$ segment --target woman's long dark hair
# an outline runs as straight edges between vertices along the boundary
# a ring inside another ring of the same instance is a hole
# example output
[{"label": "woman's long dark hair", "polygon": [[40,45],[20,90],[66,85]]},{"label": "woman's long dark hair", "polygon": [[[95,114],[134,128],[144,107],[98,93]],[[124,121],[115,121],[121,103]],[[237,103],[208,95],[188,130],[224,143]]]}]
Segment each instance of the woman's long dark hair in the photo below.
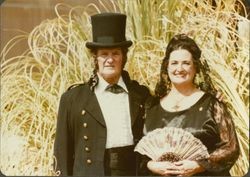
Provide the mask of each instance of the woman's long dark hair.
[{"label": "woman's long dark hair", "polygon": [[184,49],[189,51],[191,53],[196,71],[196,75],[199,73],[203,78],[204,82],[199,84],[198,87],[202,90],[207,92],[212,91],[211,79],[210,78],[208,74],[209,70],[209,68],[206,62],[207,61],[201,62],[200,58],[201,56],[201,51],[200,49],[194,40],[184,34],[178,34],[173,37],[170,41],[166,49],[165,56],[163,59],[160,72],[160,77],[159,81],[156,85],[155,92],[155,96],[161,98],[165,96],[170,90],[171,85],[168,74],[167,70],[169,61],[169,58],[172,51],[180,49]]}]

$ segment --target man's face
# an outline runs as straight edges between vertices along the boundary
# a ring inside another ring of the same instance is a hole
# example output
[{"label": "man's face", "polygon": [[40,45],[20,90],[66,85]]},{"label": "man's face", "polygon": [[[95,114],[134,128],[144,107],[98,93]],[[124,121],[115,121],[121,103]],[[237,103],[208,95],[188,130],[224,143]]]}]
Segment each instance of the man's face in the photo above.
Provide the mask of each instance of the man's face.
[{"label": "man's face", "polygon": [[123,59],[122,51],[121,48],[101,48],[97,50],[97,54],[98,72],[107,82],[111,84],[116,83],[118,82],[119,78],[121,75]]}]

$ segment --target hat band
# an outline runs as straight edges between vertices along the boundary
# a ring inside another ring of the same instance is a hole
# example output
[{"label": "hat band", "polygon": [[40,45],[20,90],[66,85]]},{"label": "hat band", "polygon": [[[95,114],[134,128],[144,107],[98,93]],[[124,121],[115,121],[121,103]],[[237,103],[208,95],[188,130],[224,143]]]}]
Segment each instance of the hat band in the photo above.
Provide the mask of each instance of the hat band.
[{"label": "hat band", "polygon": [[116,41],[114,37],[112,36],[99,36],[99,38],[98,36],[96,40],[98,40],[95,42],[101,43],[105,43],[103,44],[107,43],[111,44],[116,42],[120,42],[121,41]]}]

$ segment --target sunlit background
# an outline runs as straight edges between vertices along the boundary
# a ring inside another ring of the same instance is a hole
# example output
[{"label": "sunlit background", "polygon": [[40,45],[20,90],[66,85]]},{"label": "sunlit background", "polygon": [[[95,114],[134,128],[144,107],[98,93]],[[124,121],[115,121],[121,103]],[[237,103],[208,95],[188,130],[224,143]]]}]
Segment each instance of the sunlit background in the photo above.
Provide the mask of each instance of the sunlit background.
[{"label": "sunlit background", "polygon": [[53,158],[53,146],[58,105],[61,94],[72,84],[87,81],[93,71],[93,61],[89,52],[85,46],[85,41],[91,41],[91,31],[90,16],[103,11],[114,12],[124,12],[127,16],[127,38],[133,41],[133,45],[130,49],[126,67],[132,78],[149,87],[152,93],[156,84],[161,63],[167,43],[172,36],[178,33],[185,33],[193,37],[202,49],[202,60],[206,60],[210,68],[210,74],[214,87],[223,93],[225,102],[234,121],[240,145],[241,154],[237,162],[230,171],[232,176],[242,176],[248,172],[249,164],[249,45],[250,23],[248,13],[247,1],[234,0],[114,0],[6,0],[1,5],[1,52],[0,56],[1,64],[1,172],[6,175],[16,175],[21,176],[34,175],[45,176],[56,175],[52,168]]}]

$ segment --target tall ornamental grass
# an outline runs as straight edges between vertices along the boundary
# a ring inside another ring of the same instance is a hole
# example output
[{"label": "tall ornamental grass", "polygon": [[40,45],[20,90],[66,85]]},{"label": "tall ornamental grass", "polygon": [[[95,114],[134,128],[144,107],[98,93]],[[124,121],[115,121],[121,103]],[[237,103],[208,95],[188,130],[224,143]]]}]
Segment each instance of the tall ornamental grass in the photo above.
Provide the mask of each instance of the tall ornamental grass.
[{"label": "tall ornamental grass", "polygon": [[[194,38],[202,50],[202,60],[206,60],[210,68],[211,84],[224,95],[224,102],[228,105],[229,111],[233,118],[240,145],[240,156],[236,163],[230,171],[232,176],[242,176],[247,173],[249,166],[249,44],[249,21],[246,17],[246,11],[244,5],[238,0],[217,0],[215,5],[211,0],[115,0],[104,0],[99,2],[99,6],[92,4],[74,7],[64,4],[59,4],[54,8],[57,15],[56,19],[46,20],[34,28],[32,32],[18,36],[9,41],[1,52],[1,171],[6,175],[58,175],[52,168],[53,158],[53,146],[55,135],[56,118],[60,96],[70,85],[87,81],[93,70],[93,60],[85,46],[86,41],[91,41],[91,26],[89,16],[103,11],[114,12],[122,12],[127,14],[127,38],[133,40],[133,45],[130,49],[126,67],[132,78],[149,87],[152,94],[159,75],[160,65],[168,42],[173,35],[179,33],[185,33]],[[26,41],[29,47],[21,56],[7,57],[22,40]],[[68,14],[61,14],[61,9],[68,9]]]}]

